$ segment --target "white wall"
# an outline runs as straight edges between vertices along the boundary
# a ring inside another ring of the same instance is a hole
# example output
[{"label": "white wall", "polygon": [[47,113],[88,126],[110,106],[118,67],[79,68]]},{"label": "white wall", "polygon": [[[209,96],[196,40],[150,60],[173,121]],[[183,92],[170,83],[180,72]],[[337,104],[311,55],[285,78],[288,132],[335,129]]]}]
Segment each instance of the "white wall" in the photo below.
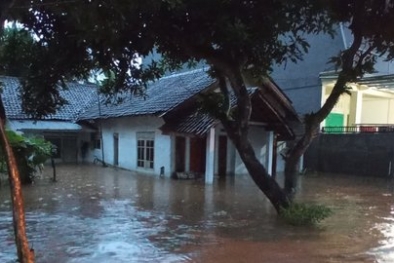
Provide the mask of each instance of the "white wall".
[{"label": "white wall", "polygon": [[[268,132],[262,127],[251,126],[250,128],[249,135],[249,139],[252,145],[255,152],[256,156],[264,166],[266,168],[267,168],[268,162]],[[244,174],[248,173],[245,166],[242,161],[237,151],[236,153],[235,164],[235,173],[238,174]]]},{"label": "white wall", "polygon": [[[105,162],[110,165],[114,165],[114,133],[118,133],[119,143],[119,156],[118,154],[119,167],[139,172],[160,175],[160,167],[164,166],[165,170],[165,176],[170,176],[171,166],[171,136],[163,135],[161,131],[157,129],[162,126],[164,123],[162,119],[152,116],[142,116],[140,117],[129,117],[115,118],[101,121],[102,125],[102,134],[103,138],[102,147],[104,147],[105,157]],[[154,169],[144,169],[137,166],[137,141],[136,136],[137,132],[155,132],[154,155]],[[97,156],[101,157],[101,150],[95,150]]]},{"label": "white wall", "polygon": [[364,99],[363,101],[362,116],[362,123],[371,124],[386,124],[388,120],[389,106],[389,104],[390,100],[389,100],[378,98],[375,99],[372,98],[368,99]]},{"label": "white wall", "polygon": [[378,98],[370,97],[363,100],[362,119],[362,123],[373,124],[394,124],[394,99],[386,98]]}]

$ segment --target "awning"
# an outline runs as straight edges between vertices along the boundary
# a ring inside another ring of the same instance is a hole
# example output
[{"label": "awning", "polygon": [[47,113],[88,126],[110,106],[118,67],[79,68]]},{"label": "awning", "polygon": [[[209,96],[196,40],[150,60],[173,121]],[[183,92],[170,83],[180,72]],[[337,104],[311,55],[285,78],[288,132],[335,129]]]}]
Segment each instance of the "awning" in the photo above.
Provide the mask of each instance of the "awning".
[{"label": "awning", "polygon": [[17,131],[48,131],[71,132],[93,132],[96,131],[89,127],[75,123],[66,121],[42,120],[35,121],[29,120],[7,120],[7,127],[12,130]]}]

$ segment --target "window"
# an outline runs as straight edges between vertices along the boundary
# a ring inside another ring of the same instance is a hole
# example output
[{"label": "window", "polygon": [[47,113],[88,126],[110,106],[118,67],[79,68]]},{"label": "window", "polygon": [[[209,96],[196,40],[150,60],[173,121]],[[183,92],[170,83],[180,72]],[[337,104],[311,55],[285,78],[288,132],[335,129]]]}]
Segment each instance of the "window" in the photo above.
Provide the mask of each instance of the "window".
[{"label": "window", "polygon": [[137,167],[139,167],[149,169],[153,169],[154,167],[154,133],[152,132],[143,132],[145,133],[140,132],[142,133],[137,133]]}]

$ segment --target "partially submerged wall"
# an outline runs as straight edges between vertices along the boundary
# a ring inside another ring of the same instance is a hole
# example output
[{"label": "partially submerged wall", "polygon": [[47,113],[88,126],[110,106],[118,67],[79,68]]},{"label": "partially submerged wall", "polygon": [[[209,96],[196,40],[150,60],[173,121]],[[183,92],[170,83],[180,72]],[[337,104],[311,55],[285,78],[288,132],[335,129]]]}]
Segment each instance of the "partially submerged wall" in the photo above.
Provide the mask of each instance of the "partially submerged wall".
[{"label": "partially submerged wall", "polygon": [[391,164],[391,175],[394,174],[394,133],[363,133],[359,134],[322,134],[316,138],[308,150],[305,155],[305,168],[316,171],[331,173],[338,173],[360,175],[383,177],[387,177],[390,172],[390,162]]}]

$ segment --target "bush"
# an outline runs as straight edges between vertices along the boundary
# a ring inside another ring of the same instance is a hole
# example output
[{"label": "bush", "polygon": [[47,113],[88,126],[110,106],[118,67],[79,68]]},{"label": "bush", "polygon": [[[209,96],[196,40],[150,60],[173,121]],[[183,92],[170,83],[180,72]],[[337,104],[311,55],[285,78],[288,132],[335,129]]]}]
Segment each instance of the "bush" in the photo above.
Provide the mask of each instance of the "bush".
[{"label": "bush", "polygon": [[[20,175],[22,184],[27,184],[32,183],[32,178],[38,167],[46,162],[46,160],[50,158],[51,154],[52,147],[53,147],[51,143],[41,138],[37,137],[26,137],[13,131],[6,130],[6,133],[12,148],[14,152]],[[1,172],[6,172],[7,169],[6,164],[5,155],[2,148],[0,146],[0,168]]]},{"label": "bush", "polygon": [[287,208],[281,208],[280,215],[284,220],[286,222],[292,225],[301,226],[308,226],[315,225],[332,214],[332,210],[324,205],[309,204],[301,203],[293,203]]}]

